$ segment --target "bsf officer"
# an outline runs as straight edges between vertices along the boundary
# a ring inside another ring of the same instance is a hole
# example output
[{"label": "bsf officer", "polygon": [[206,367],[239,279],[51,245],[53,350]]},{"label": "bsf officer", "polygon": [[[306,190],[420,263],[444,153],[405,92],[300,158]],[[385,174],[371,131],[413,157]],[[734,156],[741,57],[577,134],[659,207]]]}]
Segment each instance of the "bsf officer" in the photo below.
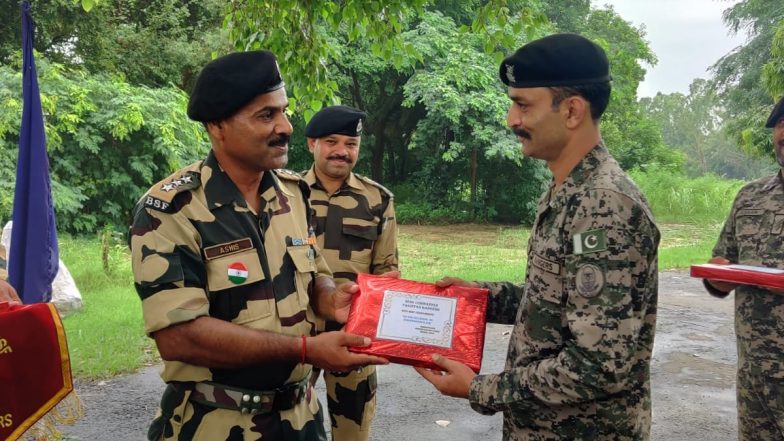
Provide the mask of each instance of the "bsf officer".
[{"label": "bsf officer", "polygon": [[338,331],[315,335],[317,317],[345,322],[352,295],[359,287],[347,283],[336,289],[309,223],[308,187],[296,174],[279,169],[287,164],[288,141],[293,129],[286,115],[288,100],[274,54],[264,51],[232,53],[208,63],[199,75],[188,105],[188,117],[204,124],[213,147],[205,159],[180,170],[152,187],[135,206],[130,238],[135,286],[141,299],[146,332],[154,338],[165,365],[161,376],[167,384],[158,414],[149,431],[149,440],[326,440],[321,409],[309,380],[312,365],[339,372],[386,361],[381,358],[350,353],[346,347],[368,345],[368,339]]},{"label": "bsf officer", "polygon": [[[314,115],[305,128],[308,147],[314,158],[314,164],[303,175],[311,191],[310,201],[315,213],[315,232],[318,245],[337,283],[356,280],[358,273],[383,274],[391,272],[395,275],[398,269],[397,229],[392,193],[376,182],[353,172],[359,157],[362,128],[366,113],[347,106],[332,106],[324,108]],[[375,366],[369,366],[361,369],[344,373],[325,371],[324,376],[327,387],[328,408],[332,427],[332,438],[336,441],[365,441],[369,440],[371,420],[375,414],[377,379]],[[334,321],[327,321],[326,331],[338,330],[343,325]],[[316,369],[313,379],[314,384],[320,374]]]},{"label": "bsf officer", "polygon": [[608,60],[603,50],[590,40],[575,34],[556,34],[526,44],[500,64],[500,77],[512,102],[506,122],[523,145],[522,154],[545,161],[553,176],[547,191],[541,197],[529,242],[525,284],[465,282],[455,278],[443,278],[438,285],[460,284],[487,287],[491,291],[486,318],[491,322],[514,324],[503,373],[475,375],[465,364],[435,356],[444,373],[419,369],[420,373],[444,394],[468,399],[473,409],[483,414],[504,413],[503,440],[648,440],[651,422],[650,363],[654,337],[657,299],[657,248],[660,236],[644,196],[609,153],[600,136],[599,121],[608,104],[611,90]]},{"label": "bsf officer", "polygon": [[[742,285],[714,280],[705,280],[705,286],[712,295],[722,298],[727,296],[731,291],[735,291],[735,328],[738,352],[737,385],[738,436],[740,441],[765,440],[784,440],[784,291],[751,285]],[[769,114],[766,127],[771,128],[775,155],[781,168],[776,174],[747,184],[739,192],[714,248],[711,263],[726,264],[730,263],[784,269],[784,96]]]}]

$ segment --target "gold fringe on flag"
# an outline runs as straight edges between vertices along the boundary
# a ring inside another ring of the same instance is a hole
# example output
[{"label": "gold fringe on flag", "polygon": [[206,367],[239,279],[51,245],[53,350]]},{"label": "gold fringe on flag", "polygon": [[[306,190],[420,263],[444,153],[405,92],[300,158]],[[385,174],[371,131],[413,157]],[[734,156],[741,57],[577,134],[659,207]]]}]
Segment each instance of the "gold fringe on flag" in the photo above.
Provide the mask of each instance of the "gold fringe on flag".
[{"label": "gold fringe on flag", "polygon": [[72,391],[50,411],[46,414],[32,426],[22,435],[21,440],[28,441],[54,441],[62,439],[62,434],[58,428],[61,425],[73,425],[77,421],[84,416],[84,405],[76,391]]}]

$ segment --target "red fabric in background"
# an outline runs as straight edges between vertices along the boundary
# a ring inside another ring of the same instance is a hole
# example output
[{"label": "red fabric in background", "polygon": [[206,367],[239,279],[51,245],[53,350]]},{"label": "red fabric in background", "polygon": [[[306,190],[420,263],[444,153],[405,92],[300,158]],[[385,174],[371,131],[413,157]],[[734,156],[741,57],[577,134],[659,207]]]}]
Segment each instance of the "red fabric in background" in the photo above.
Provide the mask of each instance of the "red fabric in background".
[{"label": "red fabric in background", "polygon": [[691,277],[717,280],[721,281],[779,289],[784,289],[784,274],[781,269],[759,267],[762,270],[772,270],[780,274],[745,269],[732,264],[725,265],[713,264],[691,265],[690,272]]},{"label": "red fabric in background", "polygon": [[28,305],[11,305],[7,303],[0,303],[0,440],[15,440],[39,419],[55,406],[73,389],[70,365],[64,331],[58,313],[51,303],[40,303]]},{"label": "red fabric in background", "polygon": [[[478,373],[481,368],[485,332],[488,289],[451,286],[443,289],[431,284],[359,273],[357,282],[360,288],[360,293],[354,297],[345,331],[351,333],[367,336],[373,340],[371,346],[363,348],[351,348],[352,351],[366,353],[384,357],[392,362],[434,369],[440,369],[432,361],[432,354],[436,353],[464,363]],[[457,298],[451,349],[438,346],[425,345],[377,338],[378,323],[385,292],[390,290],[435,296]]]}]

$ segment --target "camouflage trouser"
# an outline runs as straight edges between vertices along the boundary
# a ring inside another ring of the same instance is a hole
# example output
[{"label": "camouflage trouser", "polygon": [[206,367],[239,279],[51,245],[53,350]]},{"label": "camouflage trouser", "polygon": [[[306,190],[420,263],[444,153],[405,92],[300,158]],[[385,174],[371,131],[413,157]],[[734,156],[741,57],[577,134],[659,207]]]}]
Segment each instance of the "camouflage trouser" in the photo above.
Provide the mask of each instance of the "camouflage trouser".
[{"label": "camouflage trouser", "polygon": [[740,441],[761,441],[784,440],[784,371],[777,369],[765,369],[765,363],[750,362],[739,366],[737,380],[738,431]]},{"label": "camouflage trouser", "polygon": [[290,410],[254,415],[242,413],[238,410],[221,409],[190,401],[191,390],[185,387],[168,384],[163,395],[160,408],[148,432],[148,440],[153,441],[212,441],[217,440],[250,441],[266,440],[275,441],[327,441],[322,412],[314,388],[309,387],[303,399]]},{"label": "camouflage trouser", "polygon": [[[330,415],[332,436],[333,441],[369,441],[371,423],[376,411],[376,400],[377,378],[375,366],[367,366],[360,370],[347,373],[337,373],[325,372],[324,375],[327,391],[328,410]],[[312,383],[315,384],[322,371],[314,368],[313,372]]]}]

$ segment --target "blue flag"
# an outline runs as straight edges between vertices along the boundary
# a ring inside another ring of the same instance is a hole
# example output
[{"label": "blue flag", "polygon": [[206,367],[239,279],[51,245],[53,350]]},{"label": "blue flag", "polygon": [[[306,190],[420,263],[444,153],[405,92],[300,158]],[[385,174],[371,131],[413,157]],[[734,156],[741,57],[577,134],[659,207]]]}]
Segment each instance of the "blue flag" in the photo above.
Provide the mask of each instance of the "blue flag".
[{"label": "blue flag", "polygon": [[23,109],[19,140],[19,149],[13,209],[13,225],[10,254],[8,261],[9,279],[25,304],[50,301],[51,297],[52,283],[57,273],[59,264],[57,237],[51,191],[44,124],[33,52],[33,24],[30,14],[30,4],[26,1],[21,3],[22,20],[23,66]]}]

